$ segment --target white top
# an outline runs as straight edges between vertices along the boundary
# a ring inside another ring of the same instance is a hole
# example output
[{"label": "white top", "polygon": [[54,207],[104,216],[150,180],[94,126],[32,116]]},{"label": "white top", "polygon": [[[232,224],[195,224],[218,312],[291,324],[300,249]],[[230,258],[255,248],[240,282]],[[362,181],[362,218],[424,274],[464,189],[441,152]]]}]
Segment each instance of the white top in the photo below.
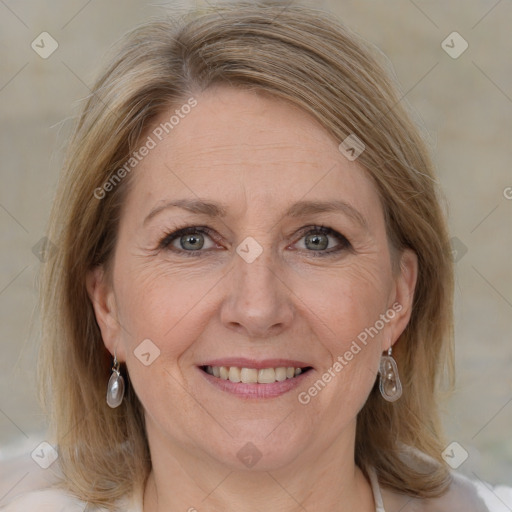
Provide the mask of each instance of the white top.
[{"label": "white top", "polygon": [[[429,500],[420,500],[397,494],[385,489],[381,491],[374,469],[370,468],[368,472],[377,512],[456,512],[460,511],[469,512],[510,512],[512,508],[512,488],[503,486],[494,487],[472,481],[457,473],[453,473],[453,482],[447,494],[440,498]],[[8,492],[6,497],[0,500],[0,512],[109,512],[105,508],[91,506],[66,491],[51,484],[45,488],[21,493],[17,495],[14,489]],[[126,512],[143,512],[142,493],[135,493],[126,497],[117,504],[119,510]]]},{"label": "white top", "polygon": [[373,494],[374,500],[376,507],[376,512],[385,512],[383,501],[380,488],[378,481],[377,476],[373,468],[369,468],[369,471],[368,471]]}]

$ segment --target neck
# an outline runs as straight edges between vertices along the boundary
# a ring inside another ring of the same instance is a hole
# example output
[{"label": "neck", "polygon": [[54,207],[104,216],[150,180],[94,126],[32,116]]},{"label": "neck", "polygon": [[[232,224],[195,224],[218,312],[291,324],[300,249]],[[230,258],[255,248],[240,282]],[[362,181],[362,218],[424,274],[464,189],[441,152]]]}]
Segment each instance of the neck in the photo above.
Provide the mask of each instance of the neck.
[{"label": "neck", "polygon": [[269,470],[256,470],[256,466],[245,470],[233,469],[181,443],[175,443],[167,439],[162,450],[162,439],[156,440],[157,434],[148,430],[153,468],[147,481],[144,494],[144,512],[211,512],[221,510],[243,510],[247,512],[270,510],[277,512],[295,512],[307,510],[318,512],[350,512],[354,510],[361,512],[375,512],[375,505],[370,485],[354,462],[353,443],[346,443],[341,437],[323,453],[315,455],[306,450],[287,466]]}]

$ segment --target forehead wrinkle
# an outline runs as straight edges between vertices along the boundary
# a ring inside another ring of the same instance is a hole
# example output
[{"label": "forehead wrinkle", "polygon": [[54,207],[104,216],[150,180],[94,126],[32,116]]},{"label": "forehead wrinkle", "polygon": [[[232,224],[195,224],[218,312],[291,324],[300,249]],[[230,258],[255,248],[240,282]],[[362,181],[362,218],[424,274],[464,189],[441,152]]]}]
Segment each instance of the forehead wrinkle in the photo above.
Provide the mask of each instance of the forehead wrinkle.
[{"label": "forehead wrinkle", "polygon": [[[301,143],[281,142],[265,142],[257,143],[237,142],[235,141],[231,143],[217,144],[206,143],[204,144],[198,144],[198,147],[190,148],[192,151],[187,151],[188,148],[181,154],[186,155],[193,151],[193,154],[202,153],[237,152],[243,149],[258,151],[268,151],[269,149],[280,150],[291,150],[309,154],[314,153],[325,154],[325,149],[316,149],[317,146],[306,148]],[[176,153],[180,153],[179,149]]]},{"label": "forehead wrinkle", "polygon": [[[178,172],[180,167],[185,167],[189,170],[198,170],[206,168],[229,166],[237,166],[264,162],[265,165],[285,165],[298,164],[318,168],[319,173],[327,164],[319,164],[319,156],[326,158],[325,151],[314,149],[306,149],[302,146],[287,144],[238,145],[234,144],[210,147],[201,147],[196,151],[192,150],[178,153],[173,156],[173,169]],[[253,158],[256,154],[260,160],[256,163]],[[283,153],[270,151],[275,149],[284,151]],[[213,159],[205,159],[212,156],[221,157]],[[249,152],[244,150],[250,148]]]}]

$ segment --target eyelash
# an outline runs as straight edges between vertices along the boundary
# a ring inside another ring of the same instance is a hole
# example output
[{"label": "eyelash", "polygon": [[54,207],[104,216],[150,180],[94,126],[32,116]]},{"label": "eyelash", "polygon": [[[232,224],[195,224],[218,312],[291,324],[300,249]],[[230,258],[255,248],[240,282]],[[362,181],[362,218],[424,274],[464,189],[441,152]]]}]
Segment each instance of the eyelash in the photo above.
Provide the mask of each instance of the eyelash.
[{"label": "eyelash", "polygon": [[[158,244],[158,250],[167,250],[190,257],[199,257],[204,256],[213,249],[191,251],[187,251],[182,249],[171,248],[170,246],[173,241],[185,235],[192,234],[207,234],[215,243],[214,231],[205,226],[188,226],[165,234]],[[307,226],[299,230],[300,236],[299,240],[309,233],[331,235],[339,241],[340,247],[332,249],[315,251],[313,250],[304,250],[314,257],[324,257],[339,253],[340,251],[351,249],[352,247],[348,239],[344,236],[331,228],[321,225]]]}]

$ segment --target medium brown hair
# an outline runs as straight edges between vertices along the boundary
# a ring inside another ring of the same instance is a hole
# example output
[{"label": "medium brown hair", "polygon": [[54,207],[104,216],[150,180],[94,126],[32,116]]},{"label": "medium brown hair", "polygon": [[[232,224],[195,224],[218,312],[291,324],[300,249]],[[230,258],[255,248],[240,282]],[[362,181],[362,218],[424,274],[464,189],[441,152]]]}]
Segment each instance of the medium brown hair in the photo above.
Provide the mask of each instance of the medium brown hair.
[{"label": "medium brown hair", "polygon": [[[451,478],[441,458],[442,445],[438,413],[439,378],[445,364],[449,371],[453,367],[452,336],[453,267],[446,226],[427,148],[401,102],[400,92],[377,51],[326,14],[294,5],[286,7],[252,2],[190,13],[177,22],[165,19],[145,23],[127,35],[94,87],[79,118],[69,148],[50,221],[49,238],[59,248],[55,256],[45,264],[42,285],[43,344],[40,368],[66,485],[83,500],[108,506],[145,480],[151,467],[142,406],[129,384],[124,403],[115,411],[106,406],[105,393],[111,367],[110,353],[105,349],[85,283],[88,271],[98,265],[108,266],[112,259],[121,210],[131,179],[128,175],[99,200],[95,194],[128,159],[157,115],[214,85],[221,84],[263,92],[296,105],[313,115],[339,143],[353,133],[366,145],[358,160],[374,181],[381,198],[390,244],[397,251],[410,247],[418,256],[419,271],[411,320],[393,348],[403,384],[403,397],[393,404],[384,401],[375,386],[357,420],[356,461],[363,469],[372,464],[382,485],[417,497],[438,496],[446,490]],[[414,446],[440,463],[427,473],[404,457],[403,446]]]}]

